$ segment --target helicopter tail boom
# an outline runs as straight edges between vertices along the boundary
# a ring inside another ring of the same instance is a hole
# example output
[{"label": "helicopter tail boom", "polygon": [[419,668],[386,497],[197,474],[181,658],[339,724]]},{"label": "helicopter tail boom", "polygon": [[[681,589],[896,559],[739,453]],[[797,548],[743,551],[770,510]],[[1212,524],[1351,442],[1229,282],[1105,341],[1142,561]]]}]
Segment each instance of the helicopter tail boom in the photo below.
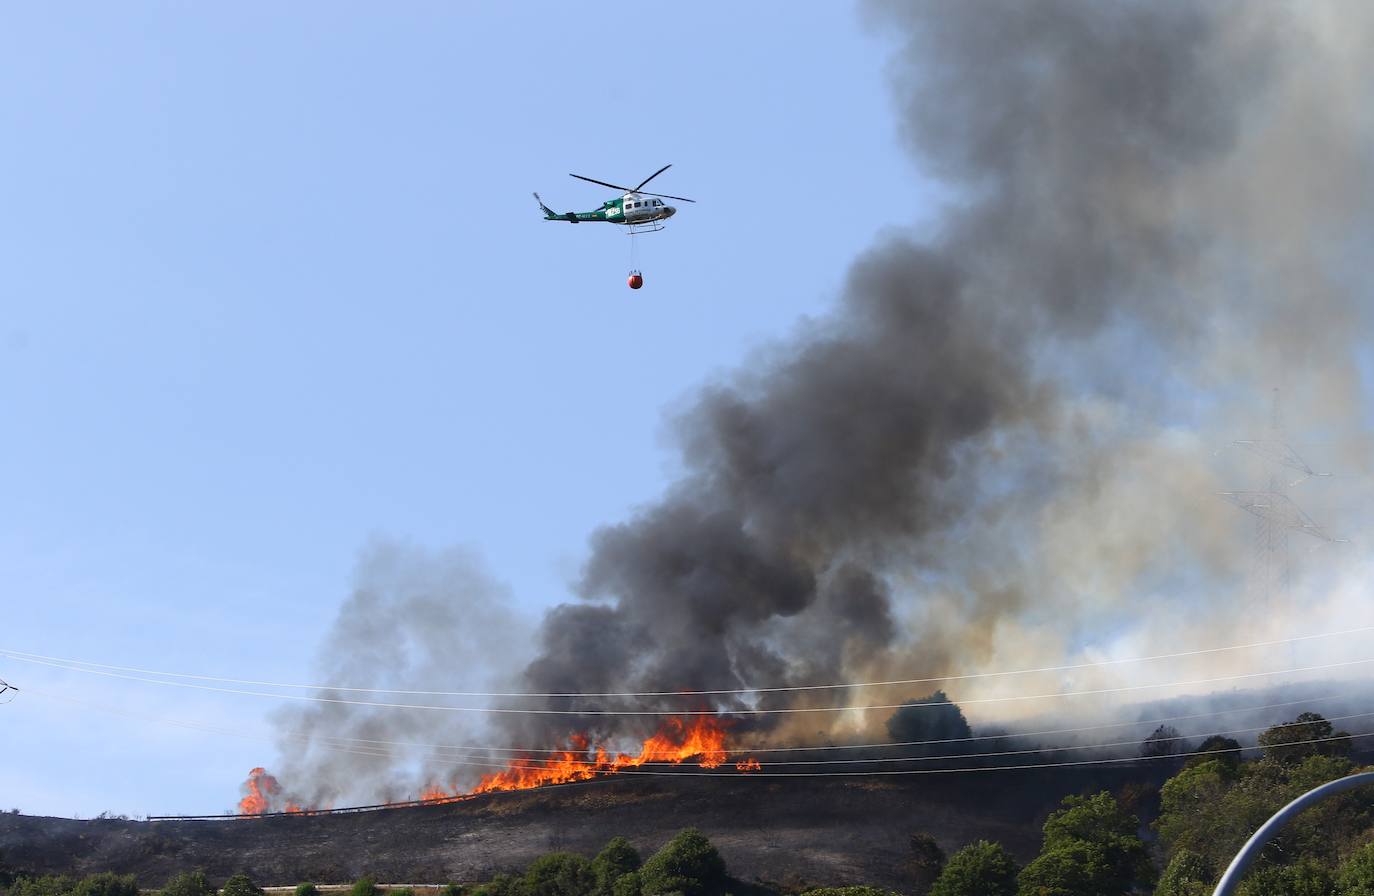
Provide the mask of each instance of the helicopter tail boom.
[{"label": "helicopter tail boom", "polygon": [[545,220],[549,220],[566,221],[574,223],[578,223],[580,218],[574,213],[559,213],[555,212],[543,203],[537,192],[533,194],[537,201],[541,210],[545,215]]}]

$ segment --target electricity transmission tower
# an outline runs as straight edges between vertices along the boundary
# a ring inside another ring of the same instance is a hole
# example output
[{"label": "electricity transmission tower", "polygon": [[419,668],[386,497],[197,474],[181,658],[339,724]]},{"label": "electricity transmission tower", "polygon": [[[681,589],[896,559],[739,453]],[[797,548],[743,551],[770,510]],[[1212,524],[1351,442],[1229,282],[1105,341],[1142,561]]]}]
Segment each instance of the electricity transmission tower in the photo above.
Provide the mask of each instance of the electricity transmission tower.
[{"label": "electricity transmission tower", "polygon": [[1269,429],[1265,438],[1236,440],[1230,444],[1265,458],[1271,468],[1267,489],[1256,491],[1230,491],[1221,493],[1224,498],[1255,517],[1255,554],[1252,585],[1255,600],[1262,602],[1264,610],[1272,610],[1277,600],[1285,603],[1291,580],[1291,567],[1289,553],[1289,532],[1298,532],[1329,543],[1345,543],[1345,539],[1336,539],[1317,523],[1288,496],[1287,490],[1312,477],[1328,477],[1333,474],[1315,472],[1285,439],[1279,414],[1278,390],[1274,389]]}]

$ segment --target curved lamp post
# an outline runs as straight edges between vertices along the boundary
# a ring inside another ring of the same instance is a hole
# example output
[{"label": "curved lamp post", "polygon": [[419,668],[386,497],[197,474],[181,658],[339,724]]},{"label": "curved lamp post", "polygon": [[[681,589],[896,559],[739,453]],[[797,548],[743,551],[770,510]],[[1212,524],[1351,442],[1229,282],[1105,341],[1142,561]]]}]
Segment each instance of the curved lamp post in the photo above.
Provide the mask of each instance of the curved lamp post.
[{"label": "curved lamp post", "polygon": [[1283,826],[1308,807],[1325,798],[1360,786],[1374,784],[1374,772],[1363,772],[1332,781],[1311,790],[1296,799],[1280,810],[1261,826],[1239,851],[1221,878],[1212,896],[1233,896],[1239,882],[1265,845]]}]

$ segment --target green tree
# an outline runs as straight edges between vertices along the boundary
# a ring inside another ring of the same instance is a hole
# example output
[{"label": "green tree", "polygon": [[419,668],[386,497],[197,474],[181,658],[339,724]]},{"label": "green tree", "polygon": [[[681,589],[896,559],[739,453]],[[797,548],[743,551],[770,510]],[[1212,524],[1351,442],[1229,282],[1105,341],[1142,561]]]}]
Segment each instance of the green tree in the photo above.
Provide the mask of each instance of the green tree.
[{"label": "green tree", "polygon": [[1303,712],[1294,721],[1271,727],[1259,735],[1258,742],[1264,749],[1266,757],[1281,762],[1295,762],[1312,755],[1343,756],[1350,752],[1351,738],[1347,732],[1335,732],[1331,723],[1318,713]]},{"label": "green tree", "polygon": [[709,840],[694,827],[682,831],[645,863],[638,873],[642,893],[654,896],[660,894],[681,893],[685,896],[716,896],[723,893],[726,881],[726,871],[724,861]]},{"label": "green tree", "polygon": [[1044,840],[1041,854],[1024,869],[1019,877],[1020,893],[1026,896],[1066,896],[1080,893],[1084,896],[1108,896],[1127,893],[1137,884],[1152,883],[1153,871],[1145,845],[1136,833],[1139,822],[1135,816],[1122,810],[1114,797],[1105,791],[1090,797],[1070,796],[1063,800],[1061,809],[1051,813],[1044,826]]},{"label": "green tree", "polygon": [[1175,853],[1162,874],[1154,892],[1156,896],[1211,896],[1216,877],[1210,863],[1202,855],[1187,849],[1180,849]]},{"label": "green tree", "polygon": [[364,875],[355,881],[349,892],[349,896],[380,896],[381,891],[378,887],[374,878],[369,875]]},{"label": "green tree", "polygon": [[591,863],[585,857],[570,853],[551,853],[538,858],[530,865],[525,874],[523,892],[529,896],[588,896],[596,889],[596,876]]},{"label": "green tree", "polygon": [[1142,742],[1140,755],[1146,758],[1170,756],[1186,752],[1186,745],[1177,729],[1169,725],[1161,725]]},{"label": "green tree", "polygon": [[231,876],[225,883],[221,891],[221,896],[264,896],[264,892],[244,871]]},{"label": "green tree", "polygon": [[491,881],[476,888],[473,892],[473,896],[523,896],[524,882],[523,877],[517,877],[499,872]]},{"label": "green tree", "polygon": [[912,744],[910,752],[920,755],[965,752],[968,747],[967,742],[922,745],[921,742],[942,740],[957,741],[971,737],[971,729],[959,707],[950,701],[941,689],[926,697],[906,702],[888,718],[886,725],[890,739],[896,743]]},{"label": "green tree", "polygon": [[637,870],[623,875],[614,882],[612,890],[612,896],[641,896],[642,893],[640,875]]},{"label": "green tree", "polygon": [[[1161,814],[1155,825],[1168,857],[1183,848],[1201,855],[1213,869],[1224,868],[1252,833],[1281,807],[1308,790],[1349,773],[1353,766],[1349,760],[1340,756],[1309,755],[1304,758],[1286,761],[1270,758],[1243,763],[1234,768],[1219,760],[1211,760],[1183,769],[1163,786],[1161,793]],[[1278,834],[1269,850],[1272,855],[1291,856],[1310,855],[1334,866],[1337,856],[1348,853],[1374,813],[1374,794],[1359,790],[1324,801],[1298,816]]]},{"label": "green tree", "polygon": [[1120,896],[1130,891],[1131,883],[1120,879],[1105,848],[1098,844],[1080,840],[1073,840],[1054,847],[1047,846],[1018,876],[1018,896]]},{"label": "green tree", "polygon": [[1187,761],[1187,765],[1194,765],[1213,760],[1219,761],[1234,770],[1239,765],[1241,758],[1241,745],[1234,739],[1220,735],[1212,735],[1202,741]]},{"label": "green tree", "polygon": [[1320,863],[1309,857],[1304,857],[1294,864],[1281,866],[1269,866],[1252,871],[1242,882],[1238,890],[1239,896],[1331,896],[1335,895],[1334,883],[1330,874]]},{"label": "green tree", "polygon": [[614,837],[592,861],[592,867],[596,880],[595,896],[614,896],[614,886],[617,880],[627,874],[638,870],[642,863],[639,853],[625,837]]},{"label": "green tree", "polygon": [[66,896],[75,885],[75,880],[65,875],[44,875],[37,877],[19,877],[13,884],[9,891],[10,896]]},{"label": "green tree", "polygon": [[198,869],[177,875],[170,879],[160,892],[162,896],[215,896],[216,890],[208,881],[203,871]]},{"label": "green tree", "polygon": [[295,889],[294,896],[320,896],[320,891],[315,883],[299,883]]},{"label": "green tree", "polygon": [[134,875],[117,875],[112,872],[103,872],[88,876],[77,882],[71,891],[72,896],[139,896],[139,889]]},{"label": "green tree", "polygon": [[929,896],[1016,896],[1018,867],[1015,861],[1000,844],[981,840],[954,853],[945,865],[929,892]]},{"label": "green tree", "polygon": [[1374,896],[1374,842],[1365,844],[1348,857],[1340,867],[1337,878],[1337,893],[1341,896]]},{"label": "green tree", "polygon": [[1205,857],[1214,866],[1225,864],[1224,857],[1228,849],[1231,855],[1273,812],[1268,794],[1232,787],[1242,776],[1235,766],[1214,758],[1184,768],[1166,782],[1161,789],[1161,813],[1154,825],[1169,855],[1179,849],[1189,849]]}]

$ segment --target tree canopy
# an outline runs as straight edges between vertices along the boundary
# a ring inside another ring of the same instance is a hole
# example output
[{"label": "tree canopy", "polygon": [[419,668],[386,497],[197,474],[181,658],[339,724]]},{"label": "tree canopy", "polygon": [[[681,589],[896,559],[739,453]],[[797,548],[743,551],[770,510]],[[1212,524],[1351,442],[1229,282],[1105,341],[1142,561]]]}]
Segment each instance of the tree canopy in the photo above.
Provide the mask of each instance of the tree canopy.
[{"label": "tree canopy", "polygon": [[919,745],[924,741],[941,741],[965,739],[971,736],[971,729],[959,707],[950,701],[941,689],[926,697],[906,702],[888,718],[886,725],[890,739],[895,743],[913,743],[912,753],[919,754],[962,752],[968,744],[954,743]]},{"label": "tree canopy", "polygon": [[982,840],[956,851],[948,860],[929,892],[929,896],[1016,896],[1018,867],[1015,861],[1000,844]]},{"label": "tree canopy", "polygon": [[637,874],[642,892],[648,894],[682,893],[686,896],[717,896],[725,891],[726,871],[724,861],[709,840],[696,828],[688,828],[678,834],[644,864]]}]

